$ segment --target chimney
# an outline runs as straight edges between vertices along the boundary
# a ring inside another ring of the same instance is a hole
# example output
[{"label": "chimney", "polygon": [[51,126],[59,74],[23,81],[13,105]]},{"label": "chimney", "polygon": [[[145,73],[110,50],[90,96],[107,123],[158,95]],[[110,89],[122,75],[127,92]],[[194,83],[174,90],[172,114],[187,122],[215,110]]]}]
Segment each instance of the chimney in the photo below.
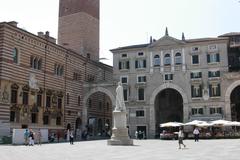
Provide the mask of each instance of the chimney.
[{"label": "chimney", "polygon": [[39,32],[37,33],[39,37],[43,37],[44,35],[44,33],[43,32]]},{"label": "chimney", "polygon": [[14,21],[10,21],[9,23],[8,21],[8,24],[13,26],[16,27],[17,27],[18,22]]},{"label": "chimney", "polygon": [[45,33],[45,37],[48,38],[50,34],[49,31],[46,31]]},{"label": "chimney", "polygon": [[182,34],[182,41],[185,41],[185,36],[183,31]]},{"label": "chimney", "polygon": [[150,44],[152,44],[153,40],[151,35],[150,38]]}]

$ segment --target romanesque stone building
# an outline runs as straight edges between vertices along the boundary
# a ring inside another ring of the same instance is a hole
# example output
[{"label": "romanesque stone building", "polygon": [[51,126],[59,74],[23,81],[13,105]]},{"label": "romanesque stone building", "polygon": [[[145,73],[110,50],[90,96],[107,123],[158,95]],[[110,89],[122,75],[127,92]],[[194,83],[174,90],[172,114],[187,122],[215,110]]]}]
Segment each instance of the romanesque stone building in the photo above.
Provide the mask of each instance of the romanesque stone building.
[{"label": "romanesque stone building", "polygon": [[111,50],[113,54],[114,79],[120,80],[124,86],[124,95],[128,112],[128,125],[130,129],[130,134],[133,135],[136,130],[144,131],[149,138],[159,134],[159,124],[162,123],[172,121],[187,122],[195,119],[208,121],[219,119],[236,120],[240,121],[240,103],[239,99],[240,91],[240,77],[239,73],[240,67],[240,33],[230,33],[214,38],[186,39],[183,34],[181,40],[169,36],[167,29],[165,35],[157,41],[151,38],[150,43],[116,48]]},{"label": "romanesque stone building", "polygon": [[[54,132],[59,132],[62,138],[65,129],[74,129],[77,138],[81,136],[81,131],[86,130],[93,136],[101,134],[109,130],[112,122],[112,110],[114,99],[111,91],[113,86],[112,73],[112,67],[104,64],[98,61],[99,54],[98,50],[99,46],[99,0],[89,1],[84,0],[78,1],[68,1],[60,0],[59,23],[59,39],[60,45],[56,44],[56,39],[50,36],[49,32],[44,33],[40,31],[37,36],[29,32],[18,27],[16,22],[4,22],[0,23],[0,136],[9,135],[12,129],[17,128],[45,128],[49,129],[49,133]],[[74,28],[73,22],[77,23]]]}]

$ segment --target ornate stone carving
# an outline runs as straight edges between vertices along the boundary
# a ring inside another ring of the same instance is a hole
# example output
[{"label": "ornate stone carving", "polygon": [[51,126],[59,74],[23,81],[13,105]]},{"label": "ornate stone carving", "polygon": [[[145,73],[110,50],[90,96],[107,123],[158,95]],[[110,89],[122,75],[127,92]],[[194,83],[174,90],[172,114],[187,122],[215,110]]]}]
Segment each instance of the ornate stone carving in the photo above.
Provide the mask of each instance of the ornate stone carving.
[{"label": "ornate stone carving", "polygon": [[9,103],[9,94],[7,90],[7,85],[6,87],[5,85],[4,90],[2,94],[2,102],[5,103]]}]

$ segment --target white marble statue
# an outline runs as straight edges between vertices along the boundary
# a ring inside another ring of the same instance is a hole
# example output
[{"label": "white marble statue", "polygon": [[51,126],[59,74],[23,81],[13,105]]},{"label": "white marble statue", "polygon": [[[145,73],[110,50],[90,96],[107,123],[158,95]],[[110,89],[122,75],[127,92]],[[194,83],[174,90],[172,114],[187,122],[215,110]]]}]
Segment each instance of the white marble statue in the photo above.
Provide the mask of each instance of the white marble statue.
[{"label": "white marble statue", "polygon": [[123,90],[122,83],[120,82],[118,82],[118,87],[116,89],[116,104],[115,111],[126,111],[125,102],[124,104]]},{"label": "white marble statue", "polygon": [[30,73],[29,78],[29,86],[31,89],[35,89],[38,90],[39,89],[38,84],[38,82],[35,75],[36,74]]}]

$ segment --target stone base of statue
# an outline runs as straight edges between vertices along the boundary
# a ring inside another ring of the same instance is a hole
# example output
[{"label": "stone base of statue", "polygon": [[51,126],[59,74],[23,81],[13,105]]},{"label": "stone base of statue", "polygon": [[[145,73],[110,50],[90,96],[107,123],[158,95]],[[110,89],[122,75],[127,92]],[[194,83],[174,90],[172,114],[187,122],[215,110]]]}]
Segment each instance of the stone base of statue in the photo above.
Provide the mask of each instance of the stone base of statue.
[{"label": "stone base of statue", "polygon": [[126,126],[126,112],[124,111],[113,111],[114,125],[114,126],[112,130],[112,135],[110,140],[108,140],[107,144],[110,145],[133,145],[133,140],[131,139],[130,138],[128,134],[128,128]]}]

